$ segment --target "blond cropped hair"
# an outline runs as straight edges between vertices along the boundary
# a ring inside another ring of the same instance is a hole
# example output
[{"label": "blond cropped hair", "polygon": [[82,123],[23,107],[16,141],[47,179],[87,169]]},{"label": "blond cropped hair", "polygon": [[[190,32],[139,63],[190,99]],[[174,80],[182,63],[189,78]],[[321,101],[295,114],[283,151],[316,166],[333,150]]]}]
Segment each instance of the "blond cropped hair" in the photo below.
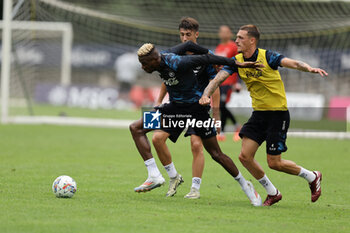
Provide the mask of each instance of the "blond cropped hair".
[{"label": "blond cropped hair", "polygon": [[152,44],[150,43],[146,43],[144,44],[139,48],[137,53],[139,57],[141,56],[145,56],[150,54],[153,50],[156,47]]}]

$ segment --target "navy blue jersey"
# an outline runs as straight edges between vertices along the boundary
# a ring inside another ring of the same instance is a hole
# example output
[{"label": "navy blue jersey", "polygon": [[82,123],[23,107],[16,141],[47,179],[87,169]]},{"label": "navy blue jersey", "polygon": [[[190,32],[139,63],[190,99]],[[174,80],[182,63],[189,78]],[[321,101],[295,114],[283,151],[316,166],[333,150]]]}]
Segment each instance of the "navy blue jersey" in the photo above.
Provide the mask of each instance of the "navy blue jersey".
[{"label": "navy blue jersey", "polygon": [[198,80],[197,76],[198,72],[195,68],[199,68],[201,66],[207,66],[210,64],[227,65],[232,66],[236,66],[235,62],[233,59],[217,56],[210,54],[196,55],[192,55],[180,56],[173,53],[161,53],[161,62],[159,71],[160,75],[166,86],[169,96],[170,101],[174,101],[178,102],[189,103],[197,102],[200,98],[202,94],[203,90],[201,84]]},{"label": "navy blue jersey", "polygon": [[[269,65],[272,69],[277,70],[280,65],[281,67],[281,61],[284,57],[284,56],[276,52],[270,50],[266,50],[266,59]],[[258,50],[257,48],[253,55],[249,58],[244,58],[244,61],[250,61],[255,62],[257,59],[258,54]],[[222,69],[224,70],[230,74],[237,72],[238,72],[238,70],[237,68],[229,67],[226,66]]]},{"label": "navy blue jersey", "polygon": [[[173,53],[177,55],[186,55],[187,52],[191,52],[196,55],[203,54],[208,54],[206,53],[214,54],[212,51],[198,45],[191,41],[186,41],[188,42],[185,42],[163,51],[160,53]],[[210,80],[214,79],[217,73],[216,69],[214,68],[212,64],[208,64],[210,65],[200,65],[196,67],[193,68],[193,72],[194,72],[198,80],[199,90],[203,93],[205,88],[206,88],[209,83]]]}]

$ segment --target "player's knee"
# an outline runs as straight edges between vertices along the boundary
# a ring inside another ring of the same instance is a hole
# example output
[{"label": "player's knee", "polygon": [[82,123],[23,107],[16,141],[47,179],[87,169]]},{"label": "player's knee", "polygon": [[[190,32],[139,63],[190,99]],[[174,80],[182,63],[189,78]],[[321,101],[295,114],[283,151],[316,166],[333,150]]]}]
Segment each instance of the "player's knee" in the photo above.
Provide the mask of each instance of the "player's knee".
[{"label": "player's knee", "polygon": [[194,155],[203,154],[202,151],[203,151],[203,147],[201,141],[195,140],[191,140],[191,150],[193,154]]},{"label": "player's knee", "polygon": [[134,122],[129,125],[129,129],[132,134],[135,134],[138,130],[138,126],[137,122]]},{"label": "player's knee", "polygon": [[246,164],[249,163],[253,160],[252,156],[250,156],[242,151],[241,151],[239,155],[239,160],[240,160],[242,164]]},{"label": "player's knee", "polygon": [[161,143],[165,142],[166,138],[166,136],[165,138],[162,134],[158,133],[154,133],[152,137],[152,143],[155,145],[157,145]]},{"label": "player's knee", "polygon": [[210,154],[213,160],[218,161],[216,162],[220,161],[223,155],[222,152],[215,150],[210,153]]}]

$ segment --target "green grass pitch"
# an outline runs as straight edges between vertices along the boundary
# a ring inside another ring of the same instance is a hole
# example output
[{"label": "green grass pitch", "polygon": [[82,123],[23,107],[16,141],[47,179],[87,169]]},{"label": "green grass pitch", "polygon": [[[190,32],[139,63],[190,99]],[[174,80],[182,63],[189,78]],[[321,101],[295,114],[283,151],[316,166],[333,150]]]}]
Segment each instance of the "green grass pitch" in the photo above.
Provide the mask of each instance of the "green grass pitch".
[{"label": "green grass pitch", "polygon": [[[184,177],[185,183],[180,186],[176,195],[172,198],[165,198],[167,185],[146,193],[134,193],[133,189],[146,179],[146,169],[134,146],[128,130],[75,127],[10,125],[0,127],[0,232],[183,232],[335,232],[350,232],[350,187],[349,183],[350,171],[349,157],[350,153],[349,140],[303,139],[289,138],[287,142],[289,149],[284,158],[293,160],[306,168],[323,171],[322,195],[317,203],[311,203],[308,185],[303,179],[273,171],[267,168],[265,151],[264,147],[259,150],[256,157],[267,172],[268,176],[284,195],[282,201],[271,207],[252,207],[236,182],[217,164],[206,154],[206,162],[201,191],[201,200],[186,200],[182,197],[189,191],[191,184],[191,156],[188,138],[181,137],[177,144],[168,143],[177,169]],[[55,197],[51,190],[52,183],[56,177],[63,174],[70,175],[77,181],[78,191],[72,199],[60,199]],[[251,180],[264,200],[266,194],[264,190],[241,165],[238,159],[240,144],[229,140],[221,144],[223,151],[233,159],[245,177]],[[167,175],[157,159],[158,165],[164,177],[168,180]]]}]

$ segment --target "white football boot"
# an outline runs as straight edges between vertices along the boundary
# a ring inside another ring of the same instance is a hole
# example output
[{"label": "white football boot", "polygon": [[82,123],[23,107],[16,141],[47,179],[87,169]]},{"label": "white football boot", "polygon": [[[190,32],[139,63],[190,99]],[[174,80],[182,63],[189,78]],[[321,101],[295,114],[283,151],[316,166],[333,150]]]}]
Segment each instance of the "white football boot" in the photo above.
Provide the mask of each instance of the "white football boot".
[{"label": "white football boot", "polygon": [[184,181],[181,175],[179,174],[177,174],[176,177],[172,178],[170,178],[168,192],[166,193],[166,197],[171,197],[175,195],[177,191],[177,187],[184,182]]},{"label": "white football boot", "polygon": [[135,188],[134,189],[135,192],[144,192],[151,191],[151,190],[161,186],[165,183],[165,180],[162,175],[157,176],[159,177],[150,177],[141,185]]},{"label": "white football boot", "polygon": [[200,197],[200,193],[198,189],[192,187],[189,193],[184,196],[184,198],[191,199],[199,199]]},{"label": "white football boot", "polygon": [[247,181],[247,188],[243,190],[253,206],[260,206],[262,205],[262,201],[260,196],[254,188],[253,184],[249,181]]}]

